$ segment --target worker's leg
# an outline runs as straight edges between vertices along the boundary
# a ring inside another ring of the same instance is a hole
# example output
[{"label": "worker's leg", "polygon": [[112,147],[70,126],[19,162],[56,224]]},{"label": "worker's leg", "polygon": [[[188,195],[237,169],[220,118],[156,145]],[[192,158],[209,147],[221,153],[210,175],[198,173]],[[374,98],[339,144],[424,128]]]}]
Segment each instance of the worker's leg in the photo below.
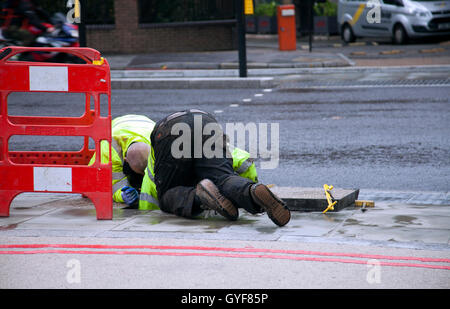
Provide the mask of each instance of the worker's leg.
[{"label": "worker's leg", "polygon": [[[261,207],[254,203],[250,195],[250,187],[254,182],[235,173],[232,166],[232,159],[229,150],[227,146],[222,131],[217,136],[217,132],[203,135],[202,144],[204,151],[210,151],[216,155],[210,159],[204,155],[200,158],[194,158],[194,168],[197,182],[206,178],[211,180],[218,188],[221,194],[228,199],[238,208],[243,208],[251,213],[261,213]],[[217,123],[215,119],[211,117],[205,116],[203,125],[212,124]],[[207,142],[215,138],[216,142],[215,145]]]},{"label": "worker's leg", "polygon": [[188,218],[192,218],[198,216],[204,210],[200,208],[200,202],[196,198],[196,191],[195,187],[185,186],[178,186],[169,189],[165,193],[160,201],[160,207],[162,211],[184,217]]},{"label": "worker's leg", "polygon": [[195,170],[197,178],[201,180],[206,178],[212,180],[219,189],[223,196],[227,198],[238,208],[242,208],[253,214],[262,212],[261,207],[254,203],[250,195],[250,187],[254,182],[238,175],[233,171],[231,160],[224,158],[223,159],[217,158],[207,159],[195,159]]}]

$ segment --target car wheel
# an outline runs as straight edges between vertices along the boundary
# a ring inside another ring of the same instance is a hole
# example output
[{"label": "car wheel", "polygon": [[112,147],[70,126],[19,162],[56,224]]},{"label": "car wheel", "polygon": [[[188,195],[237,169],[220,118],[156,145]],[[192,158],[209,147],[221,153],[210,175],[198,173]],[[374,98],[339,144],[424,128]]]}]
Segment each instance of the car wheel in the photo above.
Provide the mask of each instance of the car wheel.
[{"label": "car wheel", "polygon": [[356,41],[356,38],[354,34],[353,33],[352,27],[348,24],[345,24],[342,28],[342,40],[346,43],[352,43]]},{"label": "car wheel", "polygon": [[342,40],[346,43],[356,42],[355,41],[356,39],[354,35],[350,25],[349,24],[345,24],[342,29]]},{"label": "car wheel", "polygon": [[408,37],[406,32],[403,26],[399,24],[398,24],[394,27],[393,36],[393,40],[395,44],[403,44],[407,43],[408,39]]}]

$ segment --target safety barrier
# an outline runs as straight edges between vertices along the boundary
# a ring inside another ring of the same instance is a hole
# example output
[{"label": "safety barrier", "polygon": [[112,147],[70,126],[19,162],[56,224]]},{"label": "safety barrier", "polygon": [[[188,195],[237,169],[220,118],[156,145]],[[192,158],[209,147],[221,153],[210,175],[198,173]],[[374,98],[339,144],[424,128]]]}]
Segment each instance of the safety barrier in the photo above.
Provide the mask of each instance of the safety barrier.
[{"label": "safety barrier", "polygon": [[[112,162],[101,164],[100,142],[106,140],[111,146],[111,89],[109,64],[98,51],[88,48],[39,48],[10,46],[0,50],[0,216],[9,216],[10,204],[17,195],[24,192],[78,193],[91,199],[96,209],[97,219],[112,219]],[[84,115],[78,117],[54,117],[16,116],[8,115],[8,95],[14,92],[44,92],[83,93],[86,98]],[[83,137],[84,145],[80,151],[9,151],[9,138],[15,135],[50,136],[72,136]],[[26,52],[63,52],[82,59],[86,63],[80,64],[28,62],[12,60],[15,55]],[[108,96],[107,112],[101,111],[100,98],[103,94]],[[89,137],[95,142],[95,149],[89,149]],[[95,163],[88,167],[88,163],[95,151]],[[91,96],[94,101],[94,109],[91,108]]]}]

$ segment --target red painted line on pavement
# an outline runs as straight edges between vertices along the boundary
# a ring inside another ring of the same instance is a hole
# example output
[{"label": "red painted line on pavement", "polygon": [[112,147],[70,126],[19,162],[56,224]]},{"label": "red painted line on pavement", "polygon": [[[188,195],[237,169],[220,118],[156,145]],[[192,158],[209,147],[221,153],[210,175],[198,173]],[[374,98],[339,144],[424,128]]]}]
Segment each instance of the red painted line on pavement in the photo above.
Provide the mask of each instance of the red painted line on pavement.
[{"label": "red painted line on pavement", "polygon": [[[0,251],[0,254],[24,255],[29,254],[86,254],[84,255],[93,254],[116,255],[144,255],[167,256],[188,256],[211,257],[240,258],[258,258],[281,259],[306,261],[331,262],[357,264],[368,264],[368,261],[348,259],[322,258],[314,257],[301,257],[297,256],[275,255],[240,254],[222,253],[190,252],[160,252],[138,251],[89,251],[67,250],[31,250],[27,251]],[[450,266],[423,264],[385,262],[381,261],[378,265],[383,266],[408,267],[450,270]]]},{"label": "red painted line on pavement", "polygon": [[[282,259],[307,261],[330,262],[361,264],[368,264],[368,261],[363,260],[332,258],[308,257],[304,257],[288,255],[243,254],[196,252],[162,252],[140,251],[99,251],[77,250],[38,250],[16,251],[4,251],[0,250],[0,254],[20,255],[29,254],[94,254],[117,255],[148,255],[171,256],[200,256],[217,257],[240,258],[259,258]],[[70,248],[119,249],[160,249],[165,250],[169,249],[182,250],[197,250],[247,252],[247,250],[256,250],[265,251],[265,250],[295,253],[304,252],[310,253],[313,251],[301,251],[281,250],[246,248],[227,248],[184,246],[125,246],[98,245],[58,244],[30,244],[28,245],[0,245],[0,248],[39,248],[48,247]],[[450,270],[450,266],[391,262],[378,261],[380,266],[408,267]],[[325,252],[318,252],[325,255],[332,255],[337,253]],[[447,259],[432,259],[433,262],[440,261],[444,261]],[[362,257],[358,254],[350,254],[354,257]],[[375,256],[382,257],[378,255],[363,255],[373,257]]]},{"label": "red painted line on pavement", "polygon": [[237,252],[253,252],[276,253],[289,254],[308,255],[331,256],[362,258],[374,259],[397,260],[411,260],[425,262],[437,262],[450,263],[450,259],[440,258],[415,257],[411,256],[399,256],[379,255],[352,253],[326,252],[295,250],[270,249],[256,248],[241,248],[219,247],[189,246],[175,246],[153,245],[110,245],[88,244],[8,244],[4,245],[0,245],[0,249],[7,248],[26,248],[30,249],[43,248],[54,248],[99,249],[143,249],[166,250],[189,250],[212,251]]}]

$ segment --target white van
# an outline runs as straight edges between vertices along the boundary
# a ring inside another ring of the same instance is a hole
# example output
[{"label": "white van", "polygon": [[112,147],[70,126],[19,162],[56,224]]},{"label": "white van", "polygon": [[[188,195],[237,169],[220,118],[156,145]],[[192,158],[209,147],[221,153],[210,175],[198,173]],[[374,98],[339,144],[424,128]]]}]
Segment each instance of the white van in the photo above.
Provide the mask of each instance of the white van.
[{"label": "white van", "polygon": [[450,37],[450,0],[339,0],[338,5],[338,18],[339,28],[343,41],[347,42],[351,42],[355,41],[357,37],[391,37],[395,43],[400,44],[406,43],[409,38],[416,38],[432,36],[446,36]]}]

